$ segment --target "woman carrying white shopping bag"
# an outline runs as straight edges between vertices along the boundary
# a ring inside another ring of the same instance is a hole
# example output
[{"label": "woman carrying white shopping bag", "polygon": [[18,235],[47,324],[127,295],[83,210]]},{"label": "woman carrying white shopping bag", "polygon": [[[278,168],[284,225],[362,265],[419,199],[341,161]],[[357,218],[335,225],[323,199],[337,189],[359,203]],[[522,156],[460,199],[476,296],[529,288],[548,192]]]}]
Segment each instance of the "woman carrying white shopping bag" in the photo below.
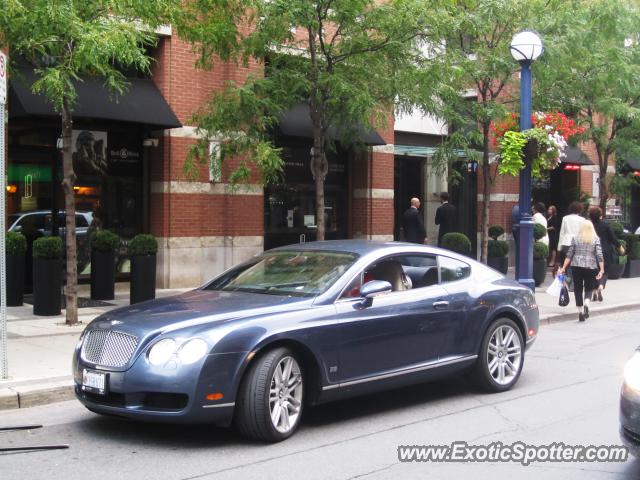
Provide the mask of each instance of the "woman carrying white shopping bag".
[{"label": "woman carrying white shopping bag", "polygon": [[593,290],[597,288],[597,282],[604,275],[604,260],[600,241],[591,221],[585,220],[580,226],[579,233],[573,238],[562,267],[557,272],[564,273],[567,267],[571,264],[573,275],[575,299],[579,314],[579,321],[582,322],[589,317],[589,303],[591,299]]}]

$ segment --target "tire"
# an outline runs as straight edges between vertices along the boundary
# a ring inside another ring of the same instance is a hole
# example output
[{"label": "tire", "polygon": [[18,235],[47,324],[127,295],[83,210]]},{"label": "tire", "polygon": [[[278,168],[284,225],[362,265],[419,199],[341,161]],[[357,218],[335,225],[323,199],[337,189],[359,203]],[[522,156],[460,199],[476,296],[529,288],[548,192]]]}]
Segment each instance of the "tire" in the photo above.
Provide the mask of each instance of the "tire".
[{"label": "tire", "polygon": [[[300,423],[303,409],[304,373],[301,367],[301,363],[295,353],[286,348],[276,348],[265,353],[254,361],[242,382],[237,399],[234,423],[237,430],[243,436],[249,438],[267,442],[279,442],[291,436],[297,429]],[[284,386],[278,379],[284,377],[288,380],[289,387]]]},{"label": "tire", "polygon": [[475,380],[479,387],[488,392],[502,392],[508,390],[514,386],[518,380],[524,363],[524,353],[525,347],[521,331],[513,320],[506,318],[499,318],[491,324],[485,333],[473,374]]}]

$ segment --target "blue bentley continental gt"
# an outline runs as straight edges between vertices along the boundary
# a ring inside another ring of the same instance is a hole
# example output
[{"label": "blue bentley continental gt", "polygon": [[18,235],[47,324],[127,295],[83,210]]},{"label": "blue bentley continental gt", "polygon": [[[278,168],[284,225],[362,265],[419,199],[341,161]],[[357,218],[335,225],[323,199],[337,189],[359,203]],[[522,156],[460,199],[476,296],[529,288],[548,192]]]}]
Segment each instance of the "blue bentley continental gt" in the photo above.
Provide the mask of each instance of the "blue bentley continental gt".
[{"label": "blue bentley continental gt", "polygon": [[315,404],[422,382],[466,369],[484,389],[496,393],[515,386],[523,367],[526,350],[536,338],[539,324],[538,309],[532,292],[487,266],[453,252],[416,244],[346,240],[300,244],[269,250],[229,270],[198,289],[183,294],[116,309],[96,318],[86,327],[75,350],[73,360],[76,396],[90,411],[142,420],[233,425],[245,436],[266,441],[280,441],[292,435],[300,424],[304,409]]}]

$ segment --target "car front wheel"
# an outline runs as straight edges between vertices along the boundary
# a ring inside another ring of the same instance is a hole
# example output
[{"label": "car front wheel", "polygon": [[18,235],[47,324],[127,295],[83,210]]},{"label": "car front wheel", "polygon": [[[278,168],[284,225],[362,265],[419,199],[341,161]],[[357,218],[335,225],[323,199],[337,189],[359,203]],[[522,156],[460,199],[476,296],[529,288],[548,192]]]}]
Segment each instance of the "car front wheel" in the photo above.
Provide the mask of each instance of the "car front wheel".
[{"label": "car front wheel", "polygon": [[482,388],[490,392],[501,392],[510,389],[517,381],[521,373],[524,361],[524,344],[522,334],[513,320],[506,318],[501,318],[491,324],[484,336],[476,365],[475,377]]},{"label": "car front wheel", "polygon": [[283,440],[292,435],[299,426],[303,407],[303,394],[304,390],[303,371],[295,354],[287,348],[277,348],[262,355],[254,361],[242,383],[236,405],[235,426],[243,436],[264,441],[275,442]]}]

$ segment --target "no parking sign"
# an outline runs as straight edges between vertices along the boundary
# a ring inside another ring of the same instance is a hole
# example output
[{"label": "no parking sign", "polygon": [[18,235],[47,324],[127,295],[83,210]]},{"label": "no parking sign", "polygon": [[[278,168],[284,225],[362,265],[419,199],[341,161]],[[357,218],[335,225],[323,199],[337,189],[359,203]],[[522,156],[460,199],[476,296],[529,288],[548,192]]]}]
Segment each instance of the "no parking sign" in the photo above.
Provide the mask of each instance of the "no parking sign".
[{"label": "no parking sign", "polygon": [[0,104],[6,104],[6,93],[7,89],[6,88],[7,83],[6,78],[6,60],[7,62],[6,55],[0,51]]}]

